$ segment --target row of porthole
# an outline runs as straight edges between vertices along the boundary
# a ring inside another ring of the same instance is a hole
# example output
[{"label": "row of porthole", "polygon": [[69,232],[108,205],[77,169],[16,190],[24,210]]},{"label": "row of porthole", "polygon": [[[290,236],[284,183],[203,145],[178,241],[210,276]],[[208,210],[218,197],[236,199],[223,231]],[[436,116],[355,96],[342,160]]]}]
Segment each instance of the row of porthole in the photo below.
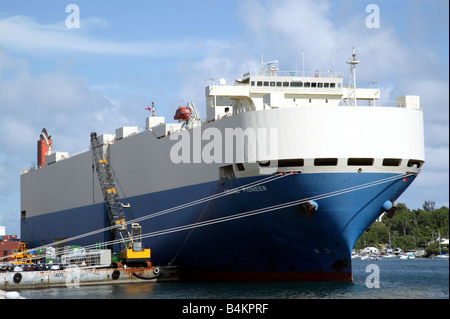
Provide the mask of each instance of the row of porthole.
[{"label": "row of porthole", "polygon": [[[347,166],[373,166],[374,162],[374,158],[347,158]],[[304,166],[304,159],[299,158],[297,159],[286,159],[278,160],[277,167],[291,167]],[[314,166],[338,166],[338,158],[314,158]],[[384,166],[397,167],[401,165],[403,159],[391,158],[384,158],[382,164]],[[408,167],[421,168],[424,162],[425,161],[420,160],[410,159],[407,164]],[[268,162],[261,162],[258,164],[262,167],[266,167],[270,166],[270,161]]]}]

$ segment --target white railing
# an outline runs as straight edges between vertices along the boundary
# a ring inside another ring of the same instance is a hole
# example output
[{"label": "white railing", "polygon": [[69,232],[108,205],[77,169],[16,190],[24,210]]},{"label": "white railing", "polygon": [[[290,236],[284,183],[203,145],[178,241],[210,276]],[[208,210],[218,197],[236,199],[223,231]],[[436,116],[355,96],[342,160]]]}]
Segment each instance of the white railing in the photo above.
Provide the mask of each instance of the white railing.
[{"label": "white railing", "polygon": [[[300,71],[296,70],[298,71],[271,71],[267,72],[267,71],[262,74],[259,72],[252,72],[251,75],[254,76],[259,76],[276,77],[280,76],[287,77],[300,77],[323,78],[343,78],[342,73],[340,73],[329,71]],[[248,77],[250,73],[250,72],[243,75],[242,78]]]},{"label": "white railing", "polygon": [[90,150],[90,148],[86,148],[79,150],[73,153],[69,154],[68,158],[84,153]]},{"label": "white railing", "polygon": [[[388,101],[368,100],[357,100],[357,108],[358,106],[379,107],[391,107],[406,108],[418,110],[422,110],[422,108],[419,104],[411,103],[401,103],[394,101]],[[350,106],[352,105],[347,105],[345,100],[341,100],[339,106]]]}]

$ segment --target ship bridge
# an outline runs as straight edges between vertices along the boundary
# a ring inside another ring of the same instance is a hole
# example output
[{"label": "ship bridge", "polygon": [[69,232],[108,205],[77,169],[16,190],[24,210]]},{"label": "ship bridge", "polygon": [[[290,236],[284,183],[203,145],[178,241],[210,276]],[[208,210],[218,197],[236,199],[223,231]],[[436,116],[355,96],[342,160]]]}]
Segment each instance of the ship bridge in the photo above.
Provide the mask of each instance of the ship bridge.
[{"label": "ship bridge", "polygon": [[254,74],[248,72],[238,79],[231,85],[226,85],[224,79],[217,85],[207,86],[205,90],[207,115],[207,121],[212,121],[249,111],[306,106],[337,106],[342,105],[356,95],[356,100],[363,101],[367,106],[376,105],[376,100],[380,98],[380,90],[376,88],[356,88],[356,94],[353,87],[343,85],[343,78],[341,73],[332,72],[278,71],[278,67],[272,67],[267,70],[262,69]]}]

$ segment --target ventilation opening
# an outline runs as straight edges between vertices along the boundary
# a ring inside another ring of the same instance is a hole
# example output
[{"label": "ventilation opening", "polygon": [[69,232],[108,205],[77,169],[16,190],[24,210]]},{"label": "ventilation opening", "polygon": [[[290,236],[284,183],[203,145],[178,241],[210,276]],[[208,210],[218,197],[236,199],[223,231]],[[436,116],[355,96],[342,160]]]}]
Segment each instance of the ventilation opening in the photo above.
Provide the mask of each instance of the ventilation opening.
[{"label": "ventilation opening", "polygon": [[417,168],[421,168],[424,162],[425,161],[410,159],[408,162],[407,166],[410,167]]},{"label": "ventilation opening", "polygon": [[317,158],[315,159],[314,160],[314,165],[317,166],[337,166],[338,160],[337,158]]},{"label": "ventilation opening", "polygon": [[383,159],[383,161],[382,165],[385,166],[400,166],[401,162],[401,159],[388,158],[384,158],[386,159]]},{"label": "ventilation opening", "polygon": [[229,179],[231,178],[235,178],[234,170],[232,165],[229,165],[221,167],[219,169],[220,178],[225,178]]},{"label": "ventilation opening", "polygon": [[374,162],[374,159],[372,158],[349,158],[347,162],[347,165],[350,166],[372,166]]},{"label": "ventilation opening", "polygon": [[279,160],[278,163],[278,167],[291,167],[304,166],[304,160],[302,159],[286,159],[282,160]]},{"label": "ventilation opening", "polygon": [[[304,166],[304,159],[284,159],[282,160],[278,160],[277,163],[277,167],[281,168],[284,167],[293,167]],[[270,160],[264,162],[262,161],[258,162],[260,167],[269,167],[271,164]]]},{"label": "ventilation opening", "polygon": [[259,162],[259,166],[262,167],[269,167],[270,165],[270,159],[269,161],[261,162]]},{"label": "ventilation opening", "polygon": [[237,170],[240,171],[244,171],[245,169],[245,168],[243,164],[244,163],[237,163],[236,166]]}]

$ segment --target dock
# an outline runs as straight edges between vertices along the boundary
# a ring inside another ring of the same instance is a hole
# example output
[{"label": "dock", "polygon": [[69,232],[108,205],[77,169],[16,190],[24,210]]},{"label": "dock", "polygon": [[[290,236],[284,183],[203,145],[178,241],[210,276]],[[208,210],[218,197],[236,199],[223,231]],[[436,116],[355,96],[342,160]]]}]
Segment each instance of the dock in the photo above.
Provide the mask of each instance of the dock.
[{"label": "dock", "polygon": [[60,270],[6,272],[0,273],[0,290],[9,291],[14,291],[26,289],[35,289],[61,287],[74,288],[84,285],[105,285],[110,284],[143,283],[170,282],[179,281],[179,275],[178,268],[173,266],[150,267],[94,268],[86,268],[74,266]]}]

